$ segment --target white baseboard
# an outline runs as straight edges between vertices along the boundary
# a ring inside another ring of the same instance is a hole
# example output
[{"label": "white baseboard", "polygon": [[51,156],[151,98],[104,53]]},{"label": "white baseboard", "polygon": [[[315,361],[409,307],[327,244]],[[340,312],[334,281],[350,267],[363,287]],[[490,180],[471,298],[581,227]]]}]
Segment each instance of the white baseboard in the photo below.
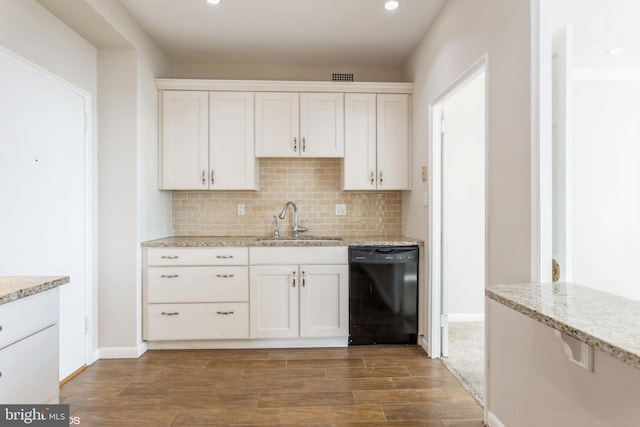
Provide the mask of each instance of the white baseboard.
[{"label": "white baseboard", "polygon": [[138,358],[147,351],[148,348],[147,343],[141,343],[135,347],[102,347],[97,349],[98,357],[100,359],[111,359]]},{"label": "white baseboard", "polygon": [[431,354],[431,349],[429,343],[426,338],[425,336],[420,336],[418,342],[418,343],[422,349],[426,352],[429,357],[433,358],[433,356]]},{"label": "white baseboard", "polygon": [[484,321],[484,313],[462,313],[458,314],[448,314],[448,323],[460,322],[479,321]]},{"label": "white baseboard", "polygon": [[487,425],[490,427],[506,427],[506,425],[500,421],[500,420],[493,412],[489,411],[487,414]]}]

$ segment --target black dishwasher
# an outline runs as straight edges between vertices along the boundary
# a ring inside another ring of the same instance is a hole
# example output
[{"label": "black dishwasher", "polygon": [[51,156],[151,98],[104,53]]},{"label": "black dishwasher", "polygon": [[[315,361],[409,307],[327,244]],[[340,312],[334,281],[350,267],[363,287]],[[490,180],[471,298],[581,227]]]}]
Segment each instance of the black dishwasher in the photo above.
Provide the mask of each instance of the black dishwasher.
[{"label": "black dishwasher", "polygon": [[418,246],[363,246],[365,247],[349,247],[350,328],[349,345],[377,344],[416,344],[418,331]]}]

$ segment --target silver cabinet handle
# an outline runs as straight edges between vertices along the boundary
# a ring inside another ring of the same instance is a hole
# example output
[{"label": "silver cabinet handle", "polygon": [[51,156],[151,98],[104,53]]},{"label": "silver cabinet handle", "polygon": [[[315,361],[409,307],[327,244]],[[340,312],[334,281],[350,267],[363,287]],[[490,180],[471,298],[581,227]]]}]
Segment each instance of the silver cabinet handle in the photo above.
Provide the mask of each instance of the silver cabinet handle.
[{"label": "silver cabinet handle", "polygon": [[383,183],[383,173],[380,169],[379,174],[379,184],[382,185]]},{"label": "silver cabinet handle", "polygon": [[306,152],[306,138],[304,137],[302,137],[302,151],[305,152]]},{"label": "silver cabinet handle", "polygon": [[177,278],[180,276],[176,274],[172,274],[174,275],[161,275],[161,278],[166,278],[170,279]]},{"label": "silver cabinet handle", "polygon": [[375,184],[375,175],[373,170],[371,171],[370,172],[370,184],[373,185]]},{"label": "silver cabinet handle", "polygon": [[202,172],[202,185],[206,185],[206,172],[204,169]]},{"label": "silver cabinet handle", "polygon": [[235,257],[232,255],[219,255],[217,256],[216,257],[216,258],[221,259],[230,259]]},{"label": "silver cabinet handle", "polygon": [[4,326],[0,325],[0,331],[2,331],[3,327]]},{"label": "silver cabinet handle", "polygon": [[296,152],[297,152],[297,137],[294,137],[293,140],[293,151]]},{"label": "silver cabinet handle", "polygon": [[165,316],[174,316],[179,314],[179,312],[162,312],[161,314]]},{"label": "silver cabinet handle", "polygon": [[161,259],[178,259],[179,257],[180,256],[161,256]]},{"label": "silver cabinet handle", "polygon": [[302,287],[305,287],[306,285],[306,274],[303,270],[302,275]]},{"label": "silver cabinet handle", "polygon": [[296,272],[294,272],[296,271],[292,272],[292,287],[296,288]]},{"label": "silver cabinet handle", "polygon": [[229,315],[234,314],[234,311],[217,311],[217,314],[220,315]]},{"label": "silver cabinet handle", "polygon": [[215,184],[214,172],[213,168],[210,173],[210,178],[212,186],[214,184]]},{"label": "silver cabinet handle", "polygon": [[233,278],[234,276],[234,274],[217,274],[217,277],[220,278]]}]

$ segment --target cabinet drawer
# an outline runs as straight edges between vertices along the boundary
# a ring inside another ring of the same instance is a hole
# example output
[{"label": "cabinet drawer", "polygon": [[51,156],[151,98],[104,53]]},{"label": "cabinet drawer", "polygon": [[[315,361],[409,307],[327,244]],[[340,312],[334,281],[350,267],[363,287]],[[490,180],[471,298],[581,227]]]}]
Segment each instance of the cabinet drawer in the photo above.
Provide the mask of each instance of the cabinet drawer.
[{"label": "cabinet drawer", "polygon": [[148,324],[146,340],[195,340],[218,339],[240,339],[249,337],[249,303],[212,303],[210,304],[149,304],[148,309]]},{"label": "cabinet drawer", "polygon": [[0,349],[16,341],[52,325],[58,321],[59,315],[59,289],[52,289],[47,291],[8,303],[0,305]]},{"label": "cabinet drawer", "polygon": [[[23,404],[27,402],[31,404],[40,404],[57,403],[59,394],[58,365],[59,358],[58,351],[58,325],[56,324],[0,350],[0,401],[4,404]],[[29,313],[35,315],[35,311]]]},{"label": "cabinet drawer", "polygon": [[214,248],[147,248],[147,266],[167,266],[190,265],[247,265],[248,261],[248,248],[244,247],[218,247]]},{"label": "cabinet drawer", "polygon": [[327,246],[325,247],[255,247],[250,248],[251,265],[299,264],[328,264],[335,265],[348,263],[348,246]]},{"label": "cabinet drawer", "polygon": [[248,284],[248,266],[222,266],[220,267],[148,267],[147,272],[147,281],[148,303],[203,302],[247,302],[249,297]]}]

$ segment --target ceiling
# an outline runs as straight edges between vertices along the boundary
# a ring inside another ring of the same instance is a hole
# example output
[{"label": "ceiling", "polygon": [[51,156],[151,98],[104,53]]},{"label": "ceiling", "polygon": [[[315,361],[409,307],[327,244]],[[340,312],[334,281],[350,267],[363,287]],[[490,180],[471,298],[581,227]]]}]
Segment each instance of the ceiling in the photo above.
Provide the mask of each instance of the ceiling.
[{"label": "ceiling", "polygon": [[398,68],[403,66],[446,0],[400,0],[400,7],[393,12],[383,9],[384,0],[224,0],[215,7],[204,0],[118,0],[157,43],[173,63],[280,64],[315,65],[332,64]]}]

